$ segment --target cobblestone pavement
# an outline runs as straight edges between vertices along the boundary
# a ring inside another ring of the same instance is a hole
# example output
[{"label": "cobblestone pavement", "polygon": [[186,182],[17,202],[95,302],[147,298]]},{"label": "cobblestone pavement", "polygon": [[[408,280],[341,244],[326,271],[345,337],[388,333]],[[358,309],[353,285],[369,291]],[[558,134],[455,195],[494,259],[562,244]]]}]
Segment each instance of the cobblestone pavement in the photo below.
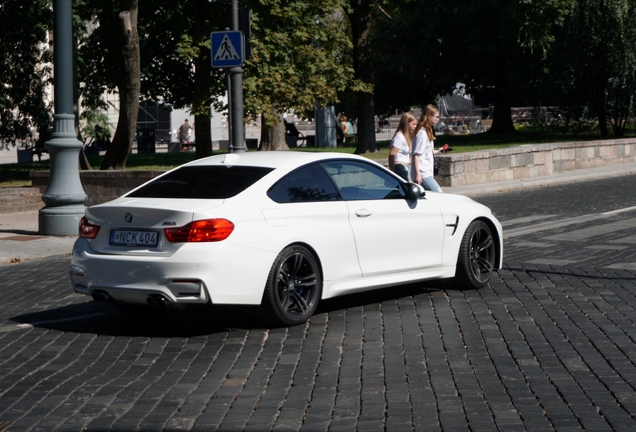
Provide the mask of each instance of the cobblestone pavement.
[{"label": "cobblestone pavement", "polygon": [[158,316],[135,316],[72,293],[68,276],[69,257],[56,257],[0,266],[0,430],[41,431],[223,430],[228,431],[401,431],[406,430],[529,431],[636,430],[636,262],[634,254],[636,239],[636,175],[623,178],[533,189],[475,197],[498,213],[506,233],[506,265],[484,289],[462,291],[436,283],[403,286],[324,301],[308,325],[277,329],[262,328],[250,308],[224,307],[164,311]]}]

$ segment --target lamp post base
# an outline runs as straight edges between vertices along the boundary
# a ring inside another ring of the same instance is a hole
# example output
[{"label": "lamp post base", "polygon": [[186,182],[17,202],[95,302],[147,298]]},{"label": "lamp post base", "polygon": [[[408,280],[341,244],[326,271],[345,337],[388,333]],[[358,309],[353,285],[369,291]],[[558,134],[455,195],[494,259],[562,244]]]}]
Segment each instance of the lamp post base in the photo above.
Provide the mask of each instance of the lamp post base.
[{"label": "lamp post base", "polygon": [[80,220],[84,215],[86,206],[80,205],[73,205],[69,206],[44,208],[40,210],[38,218],[39,224],[39,234],[45,235],[66,236],[77,236],[78,234]]},{"label": "lamp post base", "polygon": [[82,144],[74,135],[74,114],[55,114],[55,129],[52,139],[45,144],[51,159],[51,171],[49,185],[42,198],[46,205],[39,213],[39,233],[45,235],[56,235],[61,236],[78,235],[79,221],[84,214],[85,208],[83,204],[88,198],[81,184],[78,167],[78,159]]}]

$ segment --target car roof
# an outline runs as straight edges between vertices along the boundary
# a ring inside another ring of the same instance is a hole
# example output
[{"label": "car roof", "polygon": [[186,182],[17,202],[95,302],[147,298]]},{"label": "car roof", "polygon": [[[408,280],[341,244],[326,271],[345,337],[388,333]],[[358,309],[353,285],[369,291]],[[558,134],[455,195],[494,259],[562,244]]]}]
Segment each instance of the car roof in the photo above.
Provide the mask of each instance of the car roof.
[{"label": "car roof", "polygon": [[356,155],[342,153],[328,152],[288,151],[259,151],[255,152],[249,152],[231,153],[212,156],[196,160],[187,164],[189,166],[216,165],[247,166],[252,166],[265,167],[277,169],[285,166],[290,167],[303,165],[312,162],[326,160],[336,158],[369,161],[369,159]]}]

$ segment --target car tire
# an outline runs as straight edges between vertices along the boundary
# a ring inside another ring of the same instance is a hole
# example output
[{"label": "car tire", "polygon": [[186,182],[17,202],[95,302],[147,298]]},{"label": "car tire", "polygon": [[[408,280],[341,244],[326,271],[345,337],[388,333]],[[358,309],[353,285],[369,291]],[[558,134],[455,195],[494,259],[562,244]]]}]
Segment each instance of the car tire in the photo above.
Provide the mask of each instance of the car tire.
[{"label": "car tire", "polygon": [[322,278],[317,260],[307,248],[298,245],[294,245],[286,248],[278,255],[270,271],[265,288],[261,307],[265,318],[272,324],[276,326],[293,326],[306,322],[314,312],[321,297],[322,285]]},{"label": "car tire", "polygon": [[490,228],[484,221],[473,221],[469,226],[464,235],[461,244],[457,264],[456,275],[453,283],[461,288],[480,288],[486,285],[489,281],[492,275],[494,269],[496,252],[495,247],[495,242]]}]

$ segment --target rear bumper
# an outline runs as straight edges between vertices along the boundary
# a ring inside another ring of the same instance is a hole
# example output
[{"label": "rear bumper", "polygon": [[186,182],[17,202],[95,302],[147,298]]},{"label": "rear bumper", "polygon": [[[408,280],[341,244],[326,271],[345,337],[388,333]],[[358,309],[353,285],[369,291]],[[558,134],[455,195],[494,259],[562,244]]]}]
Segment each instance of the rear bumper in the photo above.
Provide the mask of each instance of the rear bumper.
[{"label": "rear bumper", "polygon": [[80,238],[75,244],[71,261],[70,276],[73,290],[77,293],[93,296],[95,293],[104,292],[114,300],[129,303],[147,304],[150,295],[161,295],[174,304],[205,303],[210,302],[218,304],[260,304],[266,280],[275,255],[266,251],[235,246],[230,243],[211,251],[208,245],[205,249],[199,244],[187,244],[171,256],[140,256],[96,254],[91,251],[86,240]]},{"label": "rear bumper", "polygon": [[163,298],[167,303],[198,304],[209,302],[208,292],[203,282],[199,280],[193,280],[175,283],[169,281],[163,285],[146,284],[142,283],[129,285],[125,285],[103,282],[92,283],[87,276],[79,266],[72,265],[70,273],[73,288],[76,293],[88,295],[96,299],[105,294],[105,300],[139,304],[152,304],[157,301],[157,297]]}]

